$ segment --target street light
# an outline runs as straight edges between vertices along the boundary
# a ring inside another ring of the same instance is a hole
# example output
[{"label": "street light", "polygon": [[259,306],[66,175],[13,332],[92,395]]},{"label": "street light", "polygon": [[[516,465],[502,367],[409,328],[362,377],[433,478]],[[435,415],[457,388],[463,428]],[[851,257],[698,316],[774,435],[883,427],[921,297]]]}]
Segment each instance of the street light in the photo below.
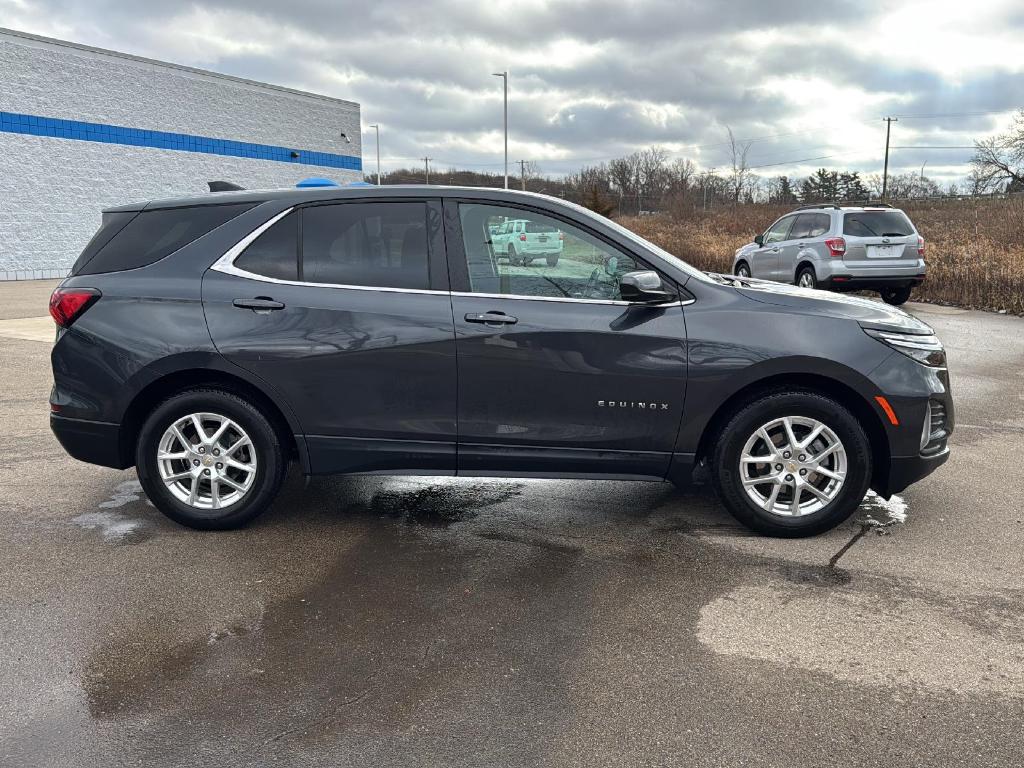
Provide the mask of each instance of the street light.
[{"label": "street light", "polygon": [[376,133],[376,167],[377,185],[381,186],[380,153],[379,124],[374,124],[368,127],[375,129]]},{"label": "street light", "polygon": [[508,71],[500,73],[492,73],[494,76],[503,78],[504,110],[504,188],[508,190],[508,93]]}]

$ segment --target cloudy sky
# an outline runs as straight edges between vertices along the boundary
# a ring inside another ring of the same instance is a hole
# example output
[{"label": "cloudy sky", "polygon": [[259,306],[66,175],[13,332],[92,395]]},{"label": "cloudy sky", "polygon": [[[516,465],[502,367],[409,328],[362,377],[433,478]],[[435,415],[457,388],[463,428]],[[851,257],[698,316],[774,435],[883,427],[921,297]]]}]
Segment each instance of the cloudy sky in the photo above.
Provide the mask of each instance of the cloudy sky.
[{"label": "cloudy sky", "polygon": [[[820,166],[880,172],[884,142],[883,116],[894,115],[892,165],[896,171],[919,170],[945,183],[964,176],[970,149],[920,149],[970,145],[973,139],[1006,128],[1012,110],[1024,106],[1024,4],[1019,0],[831,1],[827,0],[664,0],[569,2],[474,0],[361,0],[210,0],[196,3],[117,0],[0,0],[0,25],[359,101],[365,125],[379,122],[385,168],[416,165],[424,154],[434,158],[434,166],[501,170],[501,83],[491,72],[510,71],[510,157],[535,161],[543,172],[556,174],[654,144],[709,169],[727,164],[726,127],[752,142],[748,160],[764,174],[803,175]],[[372,137],[365,136],[365,167],[372,169]]]}]

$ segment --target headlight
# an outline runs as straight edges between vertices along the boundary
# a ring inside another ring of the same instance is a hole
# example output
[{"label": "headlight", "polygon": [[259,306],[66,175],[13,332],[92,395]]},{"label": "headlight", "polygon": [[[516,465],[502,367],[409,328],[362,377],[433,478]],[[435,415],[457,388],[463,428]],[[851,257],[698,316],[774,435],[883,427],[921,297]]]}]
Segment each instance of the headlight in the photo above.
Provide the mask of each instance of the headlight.
[{"label": "headlight", "polygon": [[946,367],[946,358],[943,346],[934,334],[921,335],[871,329],[864,328],[867,334],[907,356],[925,365],[932,367]]}]

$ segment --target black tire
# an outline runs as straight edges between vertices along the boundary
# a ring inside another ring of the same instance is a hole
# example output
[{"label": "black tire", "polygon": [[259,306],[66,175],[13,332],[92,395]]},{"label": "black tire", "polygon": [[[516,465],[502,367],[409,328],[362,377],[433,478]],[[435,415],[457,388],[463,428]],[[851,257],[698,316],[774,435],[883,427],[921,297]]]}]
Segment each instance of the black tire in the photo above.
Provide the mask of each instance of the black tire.
[{"label": "black tire", "polygon": [[530,266],[533,260],[532,257],[529,257],[525,255],[521,257],[521,261],[524,266]]},{"label": "black tire", "polygon": [[[196,388],[174,395],[157,406],[147,418],[141,429],[136,446],[136,467],[140,483],[153,504],[172,520],[189,527],[202,530],[223,530],[241,527],[255,518],[268,508],[276,496],[287,469],[287,457],[282,437],[259,409],[240,397],[215,388]],[[157,451],[162,436],[175,421],[193,413],[212,413],[231,419],[246,432],[251,440],[256,459],[255,478],[243,497],[222,510],[199,509],[175,497],[161,479],[157,461]]]},{"label": "black tire", "polygon": [[[769,536],[791,538],[812,536],[831,529],[847,519],[861,503],[868,489],[872,471],[872,456],[868,439],[858,421],[848,409],[833,399],[811,391],[781,391],[767,394],[748,404],[735,413],[720,432],[710,461],[712,480],[716,491],[725,506],[737,520],[753,530]],[[832,500],[817,511],[801,516],[786,516],[769,512],[754,503],[742,485],[740,458],[746,442],[759,428],[772,420],[786,416],[810,417],[826,425],[842,443],[846,452],[847,470],[843,486]]]},{"label": "black tire", "polygon": [[734,273],[735,275],[740,277],[747,278],[751,277],[749,265],[745,261],[741,261],[736,265]]},{"label": "black tire", "polygon": [[912,286],[902,286],[904,287],[886,289],[879,292],[881,297],[885,303],[896,306],[902,305],[908,301],[911,295],[912,290]]},{"label": "black tire", "polygon": [[514,246],[510,245],[508,249],[508,258],[510,265],[516,266],[520,266],[522,263],[522,261],[518,255],[516,250]]},{"label": "black tire", "polygon": [[546,261],[548,267],[553,267],[557,266],[559,259],[559,254],[555,253],[547,256]]},{"label": "black tire", "polygon": [[[812,289],[817,288],[818,284],[813,266],[805,266],[798,272],[795,285]],[[809,284],[804,285],[805,282]]]}]

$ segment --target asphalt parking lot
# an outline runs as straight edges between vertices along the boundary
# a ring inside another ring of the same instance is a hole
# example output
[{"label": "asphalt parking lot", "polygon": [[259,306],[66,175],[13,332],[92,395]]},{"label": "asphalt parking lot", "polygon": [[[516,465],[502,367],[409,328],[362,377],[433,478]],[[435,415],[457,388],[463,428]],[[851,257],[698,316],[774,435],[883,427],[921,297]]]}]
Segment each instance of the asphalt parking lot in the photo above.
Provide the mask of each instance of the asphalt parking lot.
[{"label": "asphalt parking lot", "polygon": [[1018,766],[1024,747],[1024,319],[915,304],[909,309],[934,327],[947,345],[958,411],[952,458],[940,471],[886,504],[871,498],[848,524],[815,539],[788,541],[757,537],[738,527],[703,487],[682,495],[667,484],[407,478],[304,479],[292,474],[275,509],[241,532],[197,533],[164,520],[141,496],[134,474],[80,464],[64,455],[48,429],[50,325],[25,319],[43,315],[51,283],[0,283],[0,607],[0,764],[13,766],[180,765],[529,765]]}]

